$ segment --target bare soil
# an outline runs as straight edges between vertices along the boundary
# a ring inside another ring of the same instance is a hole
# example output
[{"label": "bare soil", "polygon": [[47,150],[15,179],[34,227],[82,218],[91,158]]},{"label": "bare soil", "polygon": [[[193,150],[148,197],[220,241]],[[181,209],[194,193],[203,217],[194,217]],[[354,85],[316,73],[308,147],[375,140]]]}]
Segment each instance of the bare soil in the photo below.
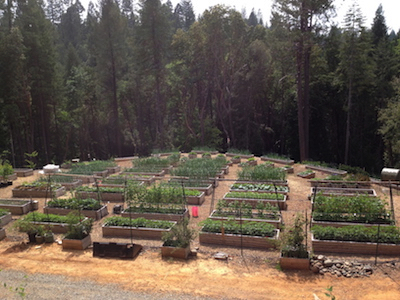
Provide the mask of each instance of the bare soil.
[{"label": "bare soil", "polygon": [[[92,250],[78,251],[63,251],[59,243],[38,245],[28,245],[26,234],[17,233],[10,224],[6,226],[7,238],[0,242],[0,269],[23,271],[28,274],[37,273],[63,275],[77,281],[84,280],[91,280],[101,284],[116,283],[126,290],[149,293],[172,293],[219,299],[314,299],[316,295],[321,299],[328,299],[325,295],[326,287],[333,286],[333,293],[337,299],[365,299],[400,299],[400,263],[398,257],[379,257],[375,266],[375,257],[365,256],[348,256],[328,255],[333,258],[340,258],[368,263],[374,266],[374,273],[371,277],[357,278],[339,278],[329,275],[316,275],[306,271],[282,271],[277,268],[279,252],[200,245],[197,239],[191,248],[199,247],[198,254],[187,261],[173,260],[162,260],[160,252],[161,241],[135,239],[133,242],[141,245],[145,248],[135,260],[104,259],[92,257]],[[289,174],[288,178],[290,190],[287,211],[282,212],[285,223],[290,225],[296,212],[306,212],[310,216],[311,206],[308,196],[310,192],[310,185],[307,180],[295,175],[304,170],[304,166],[296,163],[294,174]],[[238,167],[234,165],[226,177],[227,181],[221,181],[213,196],[207,196],[204,204],[199,207],[199,218],[191,218],[191,226],[198,228],[198,223],[208,217],[213,206],[227,191],[235,178]],[[96,222],[92,237],[93,241],[123,242],[128,243],[130,239],[103,238],[101,234],[101,220]],[[0,189],[0,198],[11,198],[12,188],[24,181],[32,181],[38,177],[37,170],[34,176],[17,179],[11,187]],[[218,252],[223,252],[229,255],[229,259],[223,261],[214,259],[213,255]],[[395,214],[399,216],[399,205],[400,197],[398,192],[394,192]],[[388,198],[388,190],[374,185],[378,195]],[[39,201],[39,211],[43,211],[46,199],[34,199]],[[130,161],[118,162],[123,167],[130,166]],[[326,174],[317,172],[317,177],[324,178]],[[109,213],[112,213],[113,204],[108,204]],[[62,236],[56,236],[59,241]]]}]

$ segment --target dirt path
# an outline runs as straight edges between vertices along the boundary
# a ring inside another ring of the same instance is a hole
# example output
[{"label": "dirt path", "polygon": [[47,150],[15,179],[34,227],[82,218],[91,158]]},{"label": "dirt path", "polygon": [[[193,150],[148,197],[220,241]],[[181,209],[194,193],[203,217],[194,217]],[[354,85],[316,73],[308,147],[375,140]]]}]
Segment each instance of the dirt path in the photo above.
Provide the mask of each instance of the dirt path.
[{"label": "dirt path", "polygon": [[[147,293],[150,297],[154,293],[174,293],[188,295],[187,299],[197,296],[221,299],[314,299],[314,294],[323,299],[329,299],[324,295],[326,287],[332,286],[336,299],[375,299],[400,299],[400,264],[398,258],[383,258],[378,260],[378,266],[371,277],[350,279],[334,277],[330,275],[315,275],[308,272],[281,271],[276,268],[279,252],[244,249],[242,258],[240,249],[200,246],[197,240],[192,247],[199,247],[198,256],[187,261],[162,260],[160,252],[161,241],[135,240],[135,242],[144,246],[144,251],[134,260],[126,260],[93,258],[91,249],[84,251],[62,251],[60,244],[44,245],[27,245],[25,236],[12,230],[10,225],[6,226],[8,238],[0,242],[0,269],[24,271],[28,274],[41,273],[67,276],[76,281],[90,280],[103,284],[114,283],[120,285],[124,290]],[[306,199],[310,189],[309,182],[294,175],[289,175],[290,196],[287,211],[283,212],[283,217],[286,223],[290,223],[296,211],[310,211],[310,202]],[[200,207],[199,218],[191,218],[192,226],[209,216],[212,197],[208,196],[205,203]],[[97,222],[92,237],[93,241],[112,241],[127,242],[127,239],[106,239],[101,236],[100,222]],[[214,196],[215,201],[223,196],[231,183],[226,181],[220,183]],[[220,250],[230,255],[229,261],[221,261],[213,259],[213,255]],[[29,300],[29,292],[33,293],[42,283],[38,281],[27,285],[26,290]],[[373,264],[374,257],[346,257],[350,260],[356,260]],[[0,190],[0,198],[11,197],[11,187]],[[236,177],[237,166],[233,166],[227,177],[232,179]],[[295,164],[295,174],[303,170],[304,166]],[[32,181],[37,175],[19,180],[13,185],[25,180]],[[388,192],[377,187],[377,192],[382,195]],[[39,212],[44,203],[44,199],[37,199],[41,202]],[[398,202],[400,197],[396,194],[394,199]],[[154,299],[159,298],[159,294],[154,294]],[[316,176],[323,178],[322,174]]]}]

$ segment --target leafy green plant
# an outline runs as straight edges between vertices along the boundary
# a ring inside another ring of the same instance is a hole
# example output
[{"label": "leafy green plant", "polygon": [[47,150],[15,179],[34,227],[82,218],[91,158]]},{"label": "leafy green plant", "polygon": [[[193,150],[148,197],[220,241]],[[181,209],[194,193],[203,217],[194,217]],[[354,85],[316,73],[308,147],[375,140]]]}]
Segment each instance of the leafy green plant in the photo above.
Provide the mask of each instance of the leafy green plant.
[{"label": "leafy green plant", "polygon": [[278,200],[282,200],[286,199],[284,194],[274,193],[267,193],[247,192],[228,192],[225,196],[225,198],[233,198],[252,199],[267,199]]},{"label": "leafy green plant", "polygon": [[6,209],[0,209],[0,217],[1,217],[8,214],[10,212]]},{"label": "leafy green plant", "polygon": [[[400,244],[400,232],[398,227],[392,226],[383,226],[378,229],[378,226],[367,227],[360,225],[355,225],[353,226],[337,227],[325,226],[327,227],[317,226],[313,226],[311,229],[313,233],[315,238],[321,240],[331,240],[346,241],[379,243],[394,244]],[[379,229],[379,235],[377,234]]]},{"label": "leafy green plant", "polygon": [[99,202],[98,200],[90,198],[85,199],[73,198],[56,198],[47,202],[47,206],[49,207],[60,208],[70,209],[91,210],[97,210],[101,208],[102,206]]},{"label": "leafy green plant", "polygon": [[251,166],[244,166],[238,173],[238,179],[241,180],[254,181],[277,180],[285,180],[286,178],[286,172],[279,168],[273,168],[269,166],[262,164],[263,165]]},{"label": "leafy green plant", "polygon": [[270,224],[262,222],[244,222],[240,224],[232,220],[228,221],[220,221],[208,219],[200,223],[203,232],[217,233],[221,233],[223,227],[226,234],[239,234],[252,236],[271,237],[275,236],[275,227]]},{"label": "leafy green plant", "polygon": [[377,197],[373,197],[366,195],[358,195],[353,197],[343,196],[326,196],[319,194],[314,198],[313,215],[314,220],[319,221],[353,222],[367,223],[369,224],[373,223],[390,224],[394,223],[390,213],[387,209],[387,203]]},{"label": "leafy green plant", "polygon": [[170,231],[163,234],[162,237],[162,241],[164,242],[163,246],[178,247],[184,248],[190,245],[191,242],[195,239],[197,232],[193,229],[188,226],[189,222],[190,221],[186,218],[174,226],[172,227]]},{"label": "leafy green plant", "polygon": [[118,216],[114,216],[106,219],[104,223],[104,226],[114,226],[129,227],[133,227],[140,228],[138,227],[149,228],[156,228],[167,229],[171,228],[174,224],[174,223],[169,221],[155,220],[148,220],[144,218],[140,218],[132,219]]},{"label": "leafy green plant", "polygon": [[82,217],[79,213],[78,211],[73,211],[66,216],[68,227],[67,233],[65,234],[64,238],[69,239],[75,239],[79,240],[83,239],[89,235],[90,235],[91,231],[92,231],[93,225],[94,220],[91,218],[86,218],[82,219]]},{"label": "leafy green plant", "polygon": [[38,155],[38,152],[36,151],[31,152],[33,153],[26,153],[24,154],[25,158],[26,166],[24,166],[31,169],[35,169],[36,167],[36,162],[35,162]]},{"label": "leafy green plant", "polygon": [[277,185],[261,183],[235,183],[231,186],[231,190],[250,191],[273,192],[277,191],[278,192],[288,192],[289,190],[288,186],[281,185]]},{"label": "leafy green plant", "polygon": [[307,170],[298,173],[299,176],[305,176],[315,173],[314,171],[310,169],[305,169]]},{"label": "leafy green plant", "polygon": [[307,226],[307,222],[303,216],[298,214],[295,219],[293,226],[286,228],[283,234],[281,234],[280,245],[281,243],[281,253],[283,257],[307,258],[309,257],[306,245],[304,243],[306,237],[304,231],[304,227]]}]

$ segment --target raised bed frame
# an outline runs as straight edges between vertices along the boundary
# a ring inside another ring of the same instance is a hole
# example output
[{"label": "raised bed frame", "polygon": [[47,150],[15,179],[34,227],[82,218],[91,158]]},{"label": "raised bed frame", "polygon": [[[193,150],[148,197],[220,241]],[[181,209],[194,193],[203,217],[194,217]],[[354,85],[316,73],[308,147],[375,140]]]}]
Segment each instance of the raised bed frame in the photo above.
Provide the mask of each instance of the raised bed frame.
[{"label": "raised bed frame", "polygon": [[3,181],[10,181],[17,180],[17,174],[15,173],[8,175],[4,177],[5,176],[0,176],[0,182]]},{"label": "raised bed frame", "polygon": [[173,221],[177,222],[185,218],[189,218],[190,216],[189,211],[187,208],[183,214],[173,214],[153,213],[145,213],[131,212],[131,213],[124,211],[121,214],[122,217],[128,217],[126,218],[132,217],[132,219],[141,218],[143,218],[153,220],[160,220]]},{"label": "raised bed frame", "polygon": [[[315,226],[316,225],[324,227],[330,226],[328,227],[334,227],[338,228],[341,227],[350,226],[361,225],[366,227],[379,226],[377,225],[384,226],[392,226],[395,224],[384,224],[370,223],[350,222],[329,221],[315,221],[314,218],[311,218],[311,226]],[[396,221],[394,220],[393,220],[394,222]]]},{"label": "raised bed frame", "polygon": [[294,165],[295,161],[290,159],[283,159],[273,158],[266,156],[262,156],[261,159],[263,161],[269,161],[281,164],[288,165]]},{"label": "raised bed frame", "polygon": [[13,197],[20,198],[29,198],[27,197],[36,198],[46,198],[46,197],[50,198],[59,197],[65,194],[67,189],[63,186],[59,188],[51,191],[51,193],[50,194],[50,190],[43,190],[27,189],[21,190],[17,187],[13,189],[12,188],[12,193]]},{"label": "raised bed frame", "polygon": [[337,169],[326,167],[310,165],[306,165],[305,168],[308,169],[319,171],[331,174],[341,175],[343,176],[347,174],[347,171]]},{"label": "raised bed frame", "polygon": [[12,199],[0,199],[3,200],[8,200],[14,202],[20,202],[20,204],[4,204],[0,203],[0,208],[5,209],[6,209],[13,215],[21,215],[29,213],[31,211],[35,210],[35,209],[37,205],[37,201],[33,201],[29,199],[20,200]]},{"label": "raised bed frame", "polygon": [[4,227],[6,225],[12,221],[12,216],[10,212],[8,214],[1,216],[0,217],[0,228]]},{"label": "raised bed frame", "polygon": [[264,199],[241,198],[226,198],[224,195],[223,200],[224,200],[229,203],[235,201],[244,202],[248,203],[252,205],[252,208],[256,208],[256,206],[258,203],[258,202],[274,204],[279,206],[280,210],[286,210],[287,206],[287,195],[284,195],[284,200]]},{"label": "raised bed frame", "polygon": [[[124,202],[124,194],[122,193],[116,193],[100,192],[100,201],[107,202],[115,202],[117,203]],[[91,198],[96,199],[98,198],[98,194],[97,192],[93,192],[79,191],[80,192],[76,192],[76,197],[82,199]]]},{"label": "raised bed frame", "polygon": [[[99,220],[104,217],[108,215],[108,209],[106,205],[105,205],[100,208],[101,209],[95,210],[80,210],[80,213],[86,217],[92,218],[96,220]],[[71,212],[76,210],[72,209],[68,209],[55,207],[49,207],[47,206],[43,208],[44,212],[45,213],[59,215],[66,215]]]},{"label": "raised bed frame", "polygon": [[204,192],[200,192],[202,193],[198,196],[186,196],[186,200],[188,205],[200,205],[204,203],[205,199],[205,194]]},{"label": "raised bed frame", "polygon": [[6,232],[5,228],[1,228],[0,226],[0,241],[4,239],[6,236]]},{"label": "raised bed frame", "polygon": [[144,239],[161,239],[163,234],[170,231],[172,228],[167,229],[155,228],[134,227],[124,226],[125,227],[119,226],[108,226],[102,225],[102,231],[103,237],[117,237],[128,238],[132,237]]},{"label": "raised bed frame", "polygon": [[276,243],[275,241],[279,239],[279,228],[274,231],[276,232],[274,237],[267,237],[251,236],[231,234],[213,233],[206,232],[200,231],[199,238],[200,244],[211,244],[224,246],[241,247],[242,244],[246,248],[254,248],[267,249],[276,247]]},{"label": "raised bed frame", "polygon": [[32,176],[34,172],[33,169],[25,168],[18,168],[14,169],[14,171],[17,175],[19,177],[25,177]]},{"label": "raised bed frame", "polygon": [[[276,220],[266,219],[248,218],[244,218],[234,217],[234,220],[237,222],[258,222],[267,223],[273,225],[275,228],[280,229],[282,223],[282,219],[280,215],[279,218]],[[231,219],[231,217],[226,217],[214,216],[216,210],[214,210],[209,217],[209,219],[214,220],[227,221]]]},{"label": "raised bed frame", "polygon": [[377,197],[376,191],[373,189],[353,188],[335,188],[319,187],[317,188],[313,187],[312,186],[310,196],[311,194],[311,199],[313,196],[316,189],[317,193],[321,193],[323,195],[327,196],[331,195],[348,196],[355,196],[359,194],[364,195],[372,196],[373,197]]},{"label": "raised bed frame", "polygon": [[312,188],[313,187],[321,187],[342,188],[370,188],[371,186],[371,182],[369,181],[347,181],[327,180],[310,180],[309,182]]},{"label": "raised bed frame", "polygon": [[84,250],[88,248],[91,244],[91,236],[89,235],[84,238],[85,239],[80,240],[74,239],[68,239],[64,238],[62,241],[62,249],[65,250]]},{"label": "raised bed frame", "polygon": [[327,240],[319,240],[314,238],[313,234],[311,235],[312,241],[312,245],[314,253],[342,253],[351,254],[374,255],[379,255],[400,256],[400,245],[390,244],[379,244],[375,243],[361,242],[341,241]]}]

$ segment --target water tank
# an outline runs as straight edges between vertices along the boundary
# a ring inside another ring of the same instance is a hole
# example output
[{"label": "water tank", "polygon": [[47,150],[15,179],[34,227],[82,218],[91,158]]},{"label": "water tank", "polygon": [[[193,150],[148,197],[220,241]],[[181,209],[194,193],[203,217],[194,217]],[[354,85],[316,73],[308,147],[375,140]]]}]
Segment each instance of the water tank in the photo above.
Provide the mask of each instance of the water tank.
[{"label": "water tank", "polygon": [[381,180],[384,181],[389,181],[387,180],[395,181],[399,181],[400,179],[400,171],[399,169],[389,168],[383,168],[381,172]]}]

